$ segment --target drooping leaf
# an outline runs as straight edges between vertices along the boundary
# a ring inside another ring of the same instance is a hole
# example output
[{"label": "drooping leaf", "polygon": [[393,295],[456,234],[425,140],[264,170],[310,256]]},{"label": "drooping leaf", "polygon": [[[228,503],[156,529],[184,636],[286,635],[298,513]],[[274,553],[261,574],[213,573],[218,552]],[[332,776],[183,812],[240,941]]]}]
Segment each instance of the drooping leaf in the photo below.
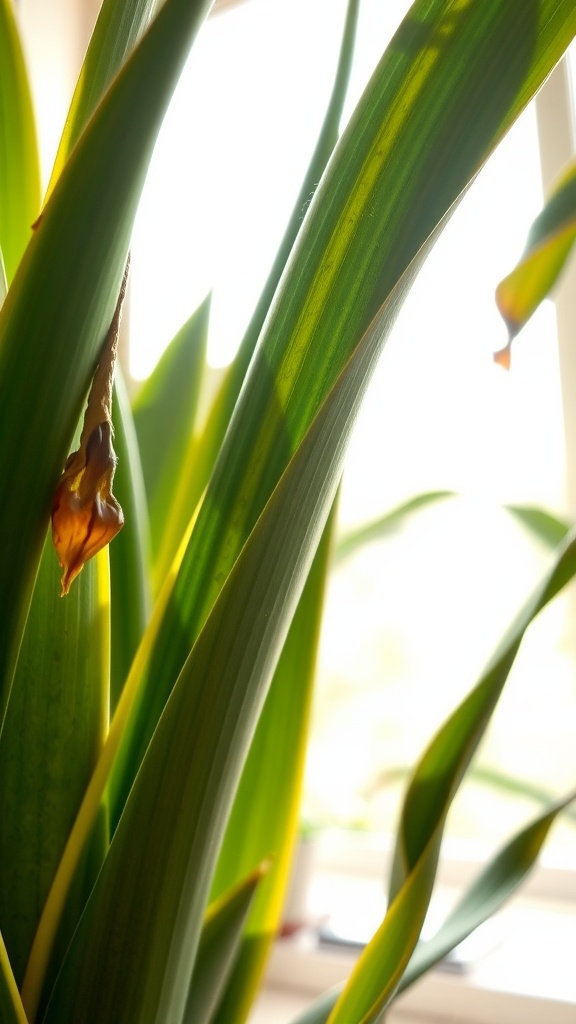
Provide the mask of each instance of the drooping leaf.
[{"label": "drooping leaf", "polygon": [[390,890],[392,898],[417,862],[439,820],[443,820],[489,722],[513,663],[525,632],[534,618],[572,577],[576,571],[576,534],[572,532],[560,548],[551,570],[517,617],[500,644],[477,685],[442,727],[416,766],[404,800],[395,853]]},{"label": "drooping leaf", "polygon": [[236,355],[213,402],[201,435],[195,439],[190,447],[183,467],[177,500],[173,503],[164,534],[157,567],[158,580],[163,580],[182,537],[206,487],[275,292],[301,226],[305,212],[337,141],[352,63],[359,5],[359,0],[348,0],[340,53],[333,87],[316,146],[303,180],[275,259]]},{"label": "drooping leaf", "polygon": [[552,570],[512,626],[476,687],[443,725],[414,770],[403,804],[394,857],[388,910],[380,928],[363,953],[328,1019],[329,1024],[342,1024],[353,1019],[372,1024],[380,1021],[399,984],[424,921],[435,875],[445,821],[453,799],[489,722],[525,632],[532,620],[576,573],[576,533],[572,534],[561,548]]},{"label": "drooping leaf", "polygon": [[133,404],[133,415],[142,461],[150,518],[152,550],[156,555],[164,535],[172,506],[178,501],[184,457],[191,443],[205,361],[210,305],[209,295],[184,325],[167,348],[149,378],[144,382]]},{"label": "drooping leaf", "polygon": [[485,921],[497,912],[523,881],[534,865],[556,817],[576,798],[576,794],[572,794],[545,811],[504,845],[458,902],[437,933],[430,939],[418,946],[399,986],[398,995],[410,986],[424,973],[437,963]]},{"label": "drooping leaf", "polygon": [[497,7],[436,2],[416,4],[398,31],[375,72],[312,200],[249,372],[183,560],[130,727],[114,787],[113,820],[117,818],[163,707],[189,650],[247,536],[315,412],[372,317],[413,258],[524,105],[576,29],[576,14],[570,4],[515,2]]},{"label": "drooping leaf", "polygon": [[270,861],[261,864],[248,876],[208,907],[204,920],[183,1020],[183,1024],[201,1024],[213,1021],[213,1014],[228,980],[235,961],[244,925],[256,892],[270,868]]},{"label": "drooping leaf", "polygon": [[12,3],[8,0],[0,0],[0,124],[2,128],[0,135],[0,242],[8,283],[11,281],[32,232],[32,226],[38,215],[40,207],[40,173],[35,126],[29,85]]},{"label": "drooping leaf", "polygon": [[[541,814],[504,846],[490,862],[462,898],[433,938],[417,946],[397,990],[398,996],[425,972],[437,963],[485,921],[497,911],[522,882],[533,867],[550,829],[558,814],[562,812],[574,798],[574,793]],[[342,990],[340,986],[321,997],[293,1022],[293,1024],[326,1024]]]},{"label": "drooping leaf", "polygon": [[[0,437],[0,458],[12,497],[0,508],[0,532],[7,541],[0,568],[0,602],[4,610],[0,626],[0,712],[3,716],[45,531],[51,492],[60,473],[101,344],[111,320],[126,259],[131,229],[151,150],[167,104],[192,41],[207,12],[209,0],[167,0],[151,27],[114,81],[71,155],[48,201],[0,313],[0,398],[5,422],[11,425]],[[123,159],[116,159],[120,145]]]},{"label": "drooping leaf", "polygon": [[230,981],[212,1024],[234,1024],[245,1020],[258,989],[270,950],[280,925],[280,917],[290,873],[299,820],[299,809],[307,745],[310,710],[325,586],[334,522],[333,513],[326,528],[293,620],[256,729],[228,822],[212,888],[213,895],[222,893],[268,853],[273,859],[268,874],[259,887],[246,927],[242,943]]},{"label": "drooping leaf", "polygon": [[532,225],[522,258],[512,272],[500,282],[496,290],[496,303],[509,331],[508,347],[495,355],[499,362],[508,360],[511,341],[520,331],[555,284],[569,256],[576,238],[576,161],[569,165],[554,188],[544,208]]}]

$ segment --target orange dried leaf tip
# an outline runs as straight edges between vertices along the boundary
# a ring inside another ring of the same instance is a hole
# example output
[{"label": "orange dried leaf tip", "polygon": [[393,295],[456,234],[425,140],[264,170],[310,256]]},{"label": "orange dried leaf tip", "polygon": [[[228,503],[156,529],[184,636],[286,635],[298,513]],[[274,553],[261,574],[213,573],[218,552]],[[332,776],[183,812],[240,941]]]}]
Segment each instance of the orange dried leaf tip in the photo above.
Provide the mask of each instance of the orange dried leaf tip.
[{"label": "orange dried leaf tip", "polygon": [[68,593],[71,584],[82,569],[83,565],[114,538],[124,524],[122,509],[112,493],[112,483],[117,460],[112,445],[110,423],[104,422],[96,427],[89,436],[86,446],[71,455],[55,492],[52,508],[52,533],[54,545],[63,571],[62,582],[62,596]]},{"label": "orange dried leaf tip", "polygon": [[511,346],[510,343],[502,349],[494,353],[493,356],[495,362],[506,370],[509,370],[511,365]]},{"label": "orange dried leaf tip", "polygon": [[52,531],[53,541],[63,573],[61,596],[68,593],[71,584],[85,563],[109,543],[125,524],[122,509],[112,493],[112,483],[116,466],[116,458],[112,444],[111,412],[113,381],[121,314],[126,289],[130,258],[128,257],[116,307],[91,386],[78,450],[69,457],[56,489],[52,505]]}]

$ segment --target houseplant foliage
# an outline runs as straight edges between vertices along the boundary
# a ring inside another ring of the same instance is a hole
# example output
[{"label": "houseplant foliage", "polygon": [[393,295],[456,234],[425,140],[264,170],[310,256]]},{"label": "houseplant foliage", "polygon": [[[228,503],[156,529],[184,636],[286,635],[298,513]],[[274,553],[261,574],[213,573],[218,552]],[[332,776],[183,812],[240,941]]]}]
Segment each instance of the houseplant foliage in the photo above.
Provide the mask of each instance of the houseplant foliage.
[{"label": "houseplant foliage", "polygon": [[[0,321],[0,398],[5,426],[0,441],[5,494],[0,510],[3,550],[0,562],[0,794],[0,1014],[3,1022],[227,1022],[245,1020],[279,916],[296,824],[315,645],[335,500],[346,444],[368,380],[404,295],[461,193],[565,50],[576,30],[576,13],[570,0],[516,0],[481,6],[456,0],[418,0],[383,57],[330,161],[349,67],[357,3],[350,1],[334,91],[302,195],[322,178],[300,228],[301,200],[241,349],[199,434],[195,416],[207,324],[206,305],[190,317],[131,414],[118,381],[114,428],[120,460],[115,483],[127,524],[110,548],[86,565],[65,600],[60,598],[57,559],[45,541],[52,494],[78,430],[82,408],[117,302],[137,206],[157,132],[184,61],[210,6],[206,0],[104,0],[74,99],[45,202],[41,201],[29,90],[9,0],[0,2],[0,247],[4,253]],[[498,699],[523,634],[532,618],[576,571],[575,541],[567,538],[542,589],[529,602],[478,685],[433,741],[410,782],[400,824],[389,911],[342,994],[311,1010],[310,1018],[345,1023],[379,1020],[397,991],[435,958],[414,952],[430,897],[447,810]],[[562,801],[506,847],[441,935],[435,951],[451,945],[506,896],[532,862]],[[149,440],[166,424],[165,408],[179,408],[161,452]]]}]

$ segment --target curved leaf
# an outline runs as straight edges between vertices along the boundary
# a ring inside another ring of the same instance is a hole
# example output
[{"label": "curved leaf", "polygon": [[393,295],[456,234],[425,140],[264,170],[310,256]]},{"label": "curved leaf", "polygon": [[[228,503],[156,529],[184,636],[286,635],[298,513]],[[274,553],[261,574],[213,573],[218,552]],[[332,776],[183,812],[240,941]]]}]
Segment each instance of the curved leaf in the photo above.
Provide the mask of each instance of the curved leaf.
[{"label": "curved leaf", "polygon": [[0,933],[0,1018],[4,1024],[29,1024],[25,1013],[11,968],[2,935]]},{"label": "curved leaf", "polygon": [[185,454],[191,443],[205,361],[211,296],[209,295],[183,326],[164,352],[153,372],[143,384],[133,404],[133,416],[141,457],[149,509],[152,547],[153,555],[157,553],[167,527],[167,522],[181,486],[181,472]]},{"label": "curved leaf", "polygon": [[535,617],[576,573],[576,532],[572,531],[560,549],[552,568],[510,628],[477,685],[442,727],[418,763],[405,796],[396,846],[390,890],[393,897],[418,861],[439,820],[443,820],[489,722],[513,663],[525,632]]},{"label": "curved leaf", "polygon": [[436,934],[430,939],[417,948],[398,989],[398,995],[411,985],[424,973],[437,963],[499,909],[518,887],[534,865],[555,819],[576,797],[574,793],[546,810],[509,841],[486,867],[460,900]]},{"label": "curved leaf", "polygon": [[48,190],[49,195],[80,135],[107,89],[149,24],[159,0],[123,0],[122,4],[114,0],[103,0],[73,97],[54,165]]},{"label": "curved leaf", "polygon": [[171,509],[158,559],[157,578],[161,584],[165,577],[183,535],[206,487],[220,448],[272,300],[302,224],[304,213],[323,173],[337,141],[352,63],[359,5],[359,0],[348,0],[340,53],[333,87],[319,136],[276,256],[255,309],[235,357],[212,404],[200,438],[195,438],[190,448],[183,468],[178,496]]},{"label": "curved leaf", "polygon": [[576,160],[565,171],[553,190],[544,208],[532,225],[522,258],[512,272],[500,282],[496,290],[496,304],[508,328],[510,339],[507,348],[494,357],[506,364],[512,339],[517,335],[555,284],[569,256],[576,238]]},{"label": "curved leaf", "polygon": [[438,826],[404,884],[389,907],[380,927],[357,961],[328,1018],[328,1024],[349,1024],[352,1020],[362,1024],[376,1024],[391,1001],[420,934],[428,909],[443,830],[443,821]]},{"label": "curved leaf", "polygon": [[[547,837],[549,831],[557,816],[576,798],[572,794],[563,800],[558,802],[535,819],[503,847],[465,894],[433,938],[417,947],[397,989],[399,995],[445,956],[500,908],[521,883],[532,868]],[[323,995],[301,1014],[293,1024],[326,1024],[342,992],[342,986]],[[375,975],[380,969],[377,961],[374,968]]]}]

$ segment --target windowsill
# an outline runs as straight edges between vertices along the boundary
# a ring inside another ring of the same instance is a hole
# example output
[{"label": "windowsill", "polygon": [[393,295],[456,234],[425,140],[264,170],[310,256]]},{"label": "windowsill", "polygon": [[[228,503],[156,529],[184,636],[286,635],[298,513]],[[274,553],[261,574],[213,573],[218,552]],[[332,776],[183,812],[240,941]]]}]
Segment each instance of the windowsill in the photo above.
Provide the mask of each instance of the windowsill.
[{"label": "windowsill", "polygon": [[[399,998],[390,1019],[391,1024],[416,1024],[454,1022],[470,1024],[573,1024],[576,1020],[576,976],[573,953],[576,948],[576,912],[571,873],[548,872],[539,868],[530,882],[506,906],[463,944],[452,958],[429,973]],[[319,995],[343,981],[348,975],[359,952],[351,946],[320,943],[317,931],[312,926],[276,943],[271,959],[265,987],[249,1024],[288,1024]],[[307,919],[321,925],[327,920],[322,908],[339,903],[348,909],[340,917],[341,931],[350,935],[354,918],[353,908],[371,907],[378,918],[384,901],[380,856],[376,873],[360,871],[357,859],[352,872],[345,870],[342,862],[327,857],[325,851],[318,856],[308,900]],[[440,917],[457,894],[446,866],[439,877],[439,890],[432,903]],[[366,924],[358,915],[358,932],[365,932]],[[366,870],[371,862],[371,853],[363,865]]]},{"label": "windowsill", "polygon": [[[545,909],[521,903],[504,911],[493,921],[486,950],[474,961],[453,969],[439,966],[397,1000],[397,1015],[391,1014],[391,1023],[405,1021],[407,1013],[413,1021],[448,1020],[470,1024],[573,1024],[576,1019],[576,976],[572,954],[576,946],[576,914],[549,907]],[[264,991],[250,1024],[286,1024],[323,992],[343,981],[349,973],[357,954],[351,951],[321,945],[309,934],[279,940],[273,952]]]}]

